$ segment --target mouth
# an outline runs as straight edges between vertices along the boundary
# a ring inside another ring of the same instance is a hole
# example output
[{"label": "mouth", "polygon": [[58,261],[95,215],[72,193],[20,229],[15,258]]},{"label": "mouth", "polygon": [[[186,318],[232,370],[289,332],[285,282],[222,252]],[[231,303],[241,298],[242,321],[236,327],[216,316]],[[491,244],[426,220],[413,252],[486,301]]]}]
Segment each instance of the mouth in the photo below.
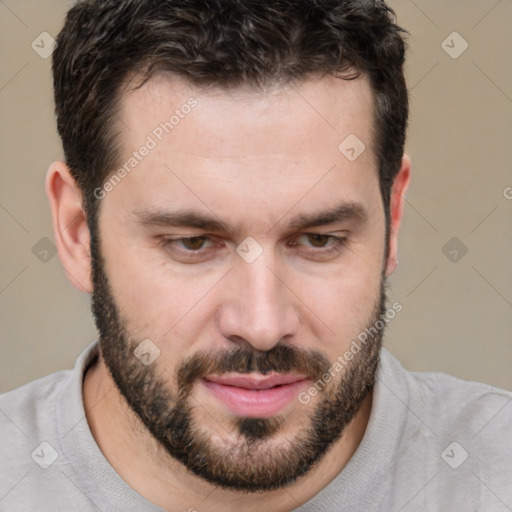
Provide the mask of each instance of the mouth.
[{"label": "mouth", "polygon": [[202,383],[210,394],[233,414],[240,417],[268,418],[274,416],[280,412],[296,398],[299,392],[310,381],[305,375],[293,374],[272,374],[268,375],[256,374],[231,374],[223,376],[209,376],[202,379]]}]

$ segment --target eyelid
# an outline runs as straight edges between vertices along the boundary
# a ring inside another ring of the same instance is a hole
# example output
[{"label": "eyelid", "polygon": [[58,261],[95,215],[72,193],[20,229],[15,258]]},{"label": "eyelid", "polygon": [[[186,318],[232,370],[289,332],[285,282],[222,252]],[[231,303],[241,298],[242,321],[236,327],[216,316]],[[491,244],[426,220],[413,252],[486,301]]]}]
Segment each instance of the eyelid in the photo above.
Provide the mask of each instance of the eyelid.
[{"label": "eyelid", "polygon": [[[212,235],[202,234],[194,234],[192,235],[182,235],[174,237],[162,236],[160,243],[165,246],[172,244],[177,246],[179,242],[199,238],[203,238],[213,243],[219,243]],[[191,254],[195,252],[197,253],[201,250],[195,251],[187,251],[191,253]]]},{"label": "eyelid", "polygon": [[[318,255],[326,255],[333,252],[338,252],[344,247],[347,242],[347,236],[339,236],[327,233],[306,232],[297,235],[293,238],[299,238],[305,236],[320,236],[327,237],[331,240],[330,244],[324,247],[306,246],[305,250],[311,253],[315,253]],[[293,244],[296,246],[297,244]]]},{"label": "eyelid", "polygon": [[[180,235],[175,237],[165,236],[160,237],[163,243],[170,242],[178,242],[184,240],[188,240],[198,238],[203,238],[208,239],[213,242],[215,242],[216,235],[206,234],[191,234],[189,235]],[[303,236],[323,236],[331,238],[331,239],[340,241],[345,239],[347,237],[329,233],[325,233],[310,231],[312,232],[306,232],[296,233],[288,237],[288,239],[292,239],[299,238]]]},{"label": "eyelid", "polygon": [[[216,237],[206,234],[196,234],[192,235],[183,235],[174,237],[166,236],[160,237],[160,246],[179,262],[186,264],[190,264],[206,262],[216,257],[216,253],[212,253],[221,242],[215,240]],[[298,255],[302,254],[306,258],[320,262],[326,258],[334,258],[346,248],[348,241],[347,236],[338,236],[326,233],[307,232],[303,232],[287,238],[293,240],[305,236],[325,236],[332,240],[332,243],[324,247],[318,247],[305,245],[301,245],[295,242],[290,249],[293,251],[297,246]],[[180,241],[202,237],[212,244],[208,247],[195,250],[190,250],[179,246]],[[220,249],[224,248],[221,245]]]}]

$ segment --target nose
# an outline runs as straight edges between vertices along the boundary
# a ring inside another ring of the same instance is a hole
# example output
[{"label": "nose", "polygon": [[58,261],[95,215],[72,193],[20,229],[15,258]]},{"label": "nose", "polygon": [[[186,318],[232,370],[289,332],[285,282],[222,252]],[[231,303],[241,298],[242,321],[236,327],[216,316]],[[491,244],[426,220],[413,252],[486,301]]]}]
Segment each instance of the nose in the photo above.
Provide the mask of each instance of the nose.
[{"label": "nose", "polygon": [[250,264],[242,260],[238,261],[235,267],[228,275],[229,280],[226,284],[226,295],[220,308],[219,327],[222,333],[226,338],[247,348],[264,351],[269,350],[282,341],[296,335],[299,323],[298,310],[294,302],[294,296],[287,283],[283,273],[279,274],[271,260],[263,255]]}]

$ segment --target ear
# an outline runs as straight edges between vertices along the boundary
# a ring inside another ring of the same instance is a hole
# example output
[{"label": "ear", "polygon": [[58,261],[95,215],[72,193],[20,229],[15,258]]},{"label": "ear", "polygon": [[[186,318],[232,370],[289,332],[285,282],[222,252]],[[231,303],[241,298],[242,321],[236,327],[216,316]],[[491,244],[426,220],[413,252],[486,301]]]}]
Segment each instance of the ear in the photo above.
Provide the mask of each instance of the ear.
[{"label": "ear", "polygon": [[394,180],[391,192],[390,205],[390,209],[391,219],[389,237],[389,252],[386,267],[386,277],[392,274],[396,269],[398,265],[398,236],[403,216],[405,197],[410,181],[411,169],[411,158],[407,155],[403,155],[401,167],[397,175]]},{"label": "ear", "polygon": [[62,162],[54,162],[49,167],[46,178],[46,193],[50,203],[52,214],[54,233],[59,256],[70,282],[79,290],[88,293],[92,293],[90,246],[90,236],[85,213],[82,207],[81,193],[67,165]]}]

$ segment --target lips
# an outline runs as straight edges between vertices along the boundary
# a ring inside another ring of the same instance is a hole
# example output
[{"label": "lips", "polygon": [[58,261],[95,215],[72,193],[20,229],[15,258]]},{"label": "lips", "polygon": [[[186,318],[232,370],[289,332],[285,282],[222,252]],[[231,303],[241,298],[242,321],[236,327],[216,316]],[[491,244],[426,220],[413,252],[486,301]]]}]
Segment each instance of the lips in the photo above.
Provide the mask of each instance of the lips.
[{"label": "lips", "polygon": [[207,376],[202,382],[207,391],[231,413],[241,417],[252,417],[265,418],[274,416],[283,410],[298,394],[308,381],[307,376],[296,374],[272,374],[268,375],[256,374],[230,374],[223,376]]},{"label": "lips", "polygon": [[287,385],[304,379],[305,375],[283,374],[265,375],[259,374],[251,375],[243,374],[245,375],[225,376],[210,376],[205,379],[209,381],[226,386],[230,386],[252,390],[257,390],[268,389],[276,386]]}]

